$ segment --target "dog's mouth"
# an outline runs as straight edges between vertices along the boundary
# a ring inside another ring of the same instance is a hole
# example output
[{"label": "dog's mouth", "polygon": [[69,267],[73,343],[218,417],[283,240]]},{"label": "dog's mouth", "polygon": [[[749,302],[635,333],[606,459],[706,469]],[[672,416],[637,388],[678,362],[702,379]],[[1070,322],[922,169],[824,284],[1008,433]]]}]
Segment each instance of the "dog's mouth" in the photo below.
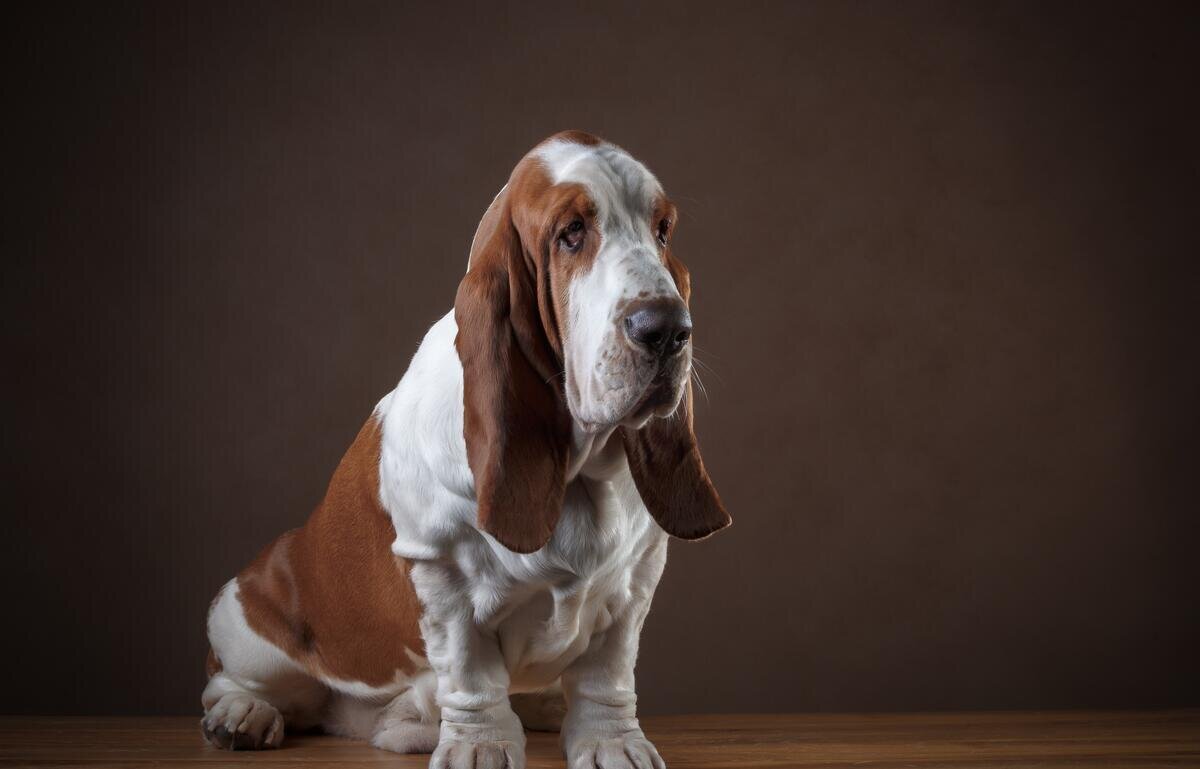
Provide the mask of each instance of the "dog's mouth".
[{"label": "dog's mouth", "polygon": [[675,372],[663,370],[659,372],[650,383],[640,403],[635,408],[633,412],[646,411],[668,406],[673,406],[681,394],[678,391],[683,380],[676,381],[677,377]]},{"label": "dog's mouth", "polygon": [[596,434],[621,426],[639,429],[654,417],[669,417],[681,402],[691,369],[690,353],[685,352],[681,355],[654,358],[643,356],[637,361],[629,360],[621,361],[624,371],[617,377],[598,370],[589,383],[593,387],[581,388],[572,383],[584,381],[570,376],[567,381],[568,407],[577,426],[587,434]]},{"label": "dog's mouth", "polygon": [[624,418],[620,420],[620,424],[640,429],[652,418],[665,418],[672,415],[682,400],[684,389],[691,367],[668,363],[660,368],[646,387],[642,395]]},{"label": "dog's mouth", "polygon": [[575,417],[581,429],[588,434],[596,434],[620,426],[639,429],[654,417],[663,418],[671,416],[682,399],[682,379],[678,382],[670,375],[660,376],[651,381],[635,404],[622,415],[610,421],[594,421]]}]

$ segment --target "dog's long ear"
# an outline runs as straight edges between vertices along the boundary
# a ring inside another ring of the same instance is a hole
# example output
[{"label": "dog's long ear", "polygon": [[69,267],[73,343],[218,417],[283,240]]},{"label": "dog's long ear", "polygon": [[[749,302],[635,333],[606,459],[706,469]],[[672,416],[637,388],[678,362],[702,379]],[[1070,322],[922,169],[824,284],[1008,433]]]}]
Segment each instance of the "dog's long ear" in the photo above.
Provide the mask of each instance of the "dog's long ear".
[{"label": "dog's long ear", "polygon": [[463,367],[464,401],[464,430],[468,459],[474,477],[478,508],[478,526],[514,552],[529,553],[541,548],[551,537],[563,503],[571,423],[559,382],[557,359],[540,314],[537,285],[545,278],[526,256],[512,218],[506,191],[502,191],[485,215],[474,240],[468,271],[459,287],[455,303],[456,347]]},{"label": "dog's long ear", "polygon": [[[659,525],[669,534],[682,539],[691,540],[703,538],[729,525],[731,520],[704,466],[693,427],[692,388],[689,380],[682,400],[674,414],[667,418],[653,418],[639,430],[620,428],[630,468],[637,488],[644,503]],[[668,252],[667,265],[685,303],[690,297],[690,279],[685,267]]]}]

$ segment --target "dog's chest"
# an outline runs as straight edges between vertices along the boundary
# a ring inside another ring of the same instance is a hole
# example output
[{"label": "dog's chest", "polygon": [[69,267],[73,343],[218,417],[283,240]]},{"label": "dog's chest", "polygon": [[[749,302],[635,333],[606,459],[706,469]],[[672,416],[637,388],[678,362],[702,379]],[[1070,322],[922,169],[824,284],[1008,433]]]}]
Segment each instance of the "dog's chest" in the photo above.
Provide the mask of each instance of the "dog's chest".
[{"label": "dog's chest", "polygon": [[665,557],[665,534],[652,522],[631,484],[620,482],[578,482],[568,489],[564,510],[552,541],[538,553],[514,558],[506,551],[498,553],[488,569],[480,570],[474,591],[476,615],[497,634],[513,689],[538,688],[553,682],[570,663],[586,652],[591,641],[632,605],[634,595],[653,591],[662,567],[646,568],[646,560]]},{"label": "dog's chest", "polygon": [[585,652],[592,637],[611,626],[613,616],[625,601],[622,587],[606,584],[597,584],[582,580],[567,586],[538,590],[524,600],[496,628],[513,689],[540,688],[554,681],[569,664]]}]

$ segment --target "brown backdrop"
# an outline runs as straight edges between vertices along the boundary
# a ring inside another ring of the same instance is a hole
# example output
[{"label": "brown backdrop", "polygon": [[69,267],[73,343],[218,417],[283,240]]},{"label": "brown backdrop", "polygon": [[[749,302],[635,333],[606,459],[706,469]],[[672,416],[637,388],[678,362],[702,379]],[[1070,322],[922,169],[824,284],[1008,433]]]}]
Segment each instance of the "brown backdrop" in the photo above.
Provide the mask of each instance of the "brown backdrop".
[{"label": "brown backdrop", "polygon": [[326,11],[294,5],[172,8],[158,4],[116,11],[55,9],[9,28],[15,193],[5,272],[7,507],[3,543],[5,712],[198,713],[206,608],[216,589],[278,532],[302,522],[365,416],[399,378],[425,329],[450,307],[475,224],[517,158],[542,136],[570,126],[599,132],[649,162],[684,210],[676,246],[694,273],[696,334],[710,397],[697,412],[706,459],[736,521],[733,529],[699,545],[672,544],[670,564],[645,632],[638,677],[647,712],[1199,705],[1195,470],[1200,376],[1195,356],[1197,224],[1196,18],[1165,6],[1047,11],[1042,3],[647,4],[584,9],[558,3],[409,8],[395,2]]}]

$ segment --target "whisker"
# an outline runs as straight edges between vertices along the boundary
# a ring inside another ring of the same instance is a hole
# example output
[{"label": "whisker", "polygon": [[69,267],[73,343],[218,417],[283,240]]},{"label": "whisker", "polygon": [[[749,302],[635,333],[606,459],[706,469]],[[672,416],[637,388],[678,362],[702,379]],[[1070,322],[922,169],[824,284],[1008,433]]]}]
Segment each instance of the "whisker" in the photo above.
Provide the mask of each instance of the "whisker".
[{"label": "whisker", "polygon": [[692,362],[716,378],[717,381],[724,385],[725,383],[724,379],[712,365],[700,359],[693,352]]},{"label": "whisker", "polygon": [[715,359],[720,360],[720,356],[717,355],[706,349],[699,346],[693,340],[692,344],[693,350],[704,354]]},{"label": "whisker", "polygon": [[711,403],[711,401],[706,387],[700,377],[698,370],[694,368],[690,372],[692,377],[705,399],[706,403]]}]

